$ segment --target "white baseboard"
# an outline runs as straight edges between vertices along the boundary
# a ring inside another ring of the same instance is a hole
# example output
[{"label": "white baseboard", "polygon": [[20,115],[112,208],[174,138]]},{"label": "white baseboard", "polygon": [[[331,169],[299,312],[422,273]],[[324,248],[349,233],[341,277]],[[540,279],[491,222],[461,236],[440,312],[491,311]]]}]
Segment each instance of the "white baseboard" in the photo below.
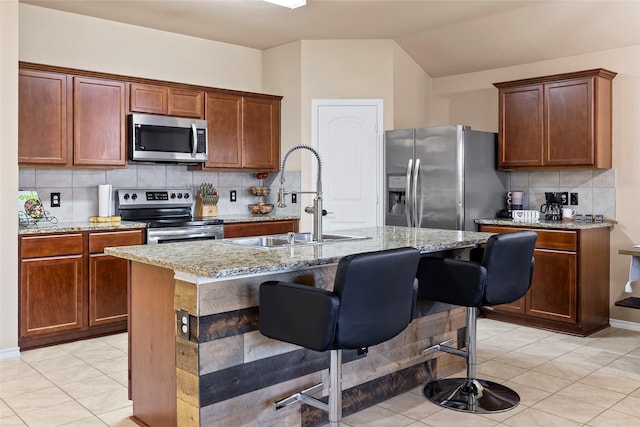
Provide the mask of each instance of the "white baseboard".
[{"label": "white baseboard", "polygon": [[15,348],[0,349],[0,360],[15,357],[19,357],[20,355],[20,351],[19,347],[13,347]]},{"label": "white baseboard", "polygon": [[630,330],[636,331],[640,331],[640,323],[626,321],[614,319],[610,319],[609,323],[611,327],[613,327]]}]

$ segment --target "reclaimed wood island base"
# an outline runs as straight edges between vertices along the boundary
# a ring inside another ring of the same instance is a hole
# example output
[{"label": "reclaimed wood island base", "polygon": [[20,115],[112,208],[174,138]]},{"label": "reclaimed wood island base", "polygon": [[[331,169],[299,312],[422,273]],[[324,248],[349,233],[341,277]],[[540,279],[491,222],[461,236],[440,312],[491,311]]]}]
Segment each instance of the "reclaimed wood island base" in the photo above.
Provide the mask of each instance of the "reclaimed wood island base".
[{"label": "reclaimed wood island base", "polygon": [[[263,337],[258,330],[258,287],[265,280],[288,280],[331,290],[338,260],[345,255],[395,247],[412,246],[427,252],[462,258],[467,256],[469,248],[485,241],[490,234],[442,230],[412,229],[401,227],[381,227],[347,232],[370,237],[366,240],[270,250],[253,249],[212,241],[167,244],[157,246],[111,248],[108,253],[131,260],[129,351],[130,374],[129,388],[135,422],[152,427],[170,426],[247,425],[311,426],[326,423],[326,415],[316,408],[297,404],[275,411],[274,401],[324,381],[328,375],[328,353],[321,353]],[[434,378],[440,378],[465,369],[464,359],[443,353],[427,360],[421,353],[424,348],[451,338],[464,346],[465,309],[432,301],[419,301],[414,320],[406,330],[392,340],[369,348],[368,355],[349,350],[343,353],[343,412],[345,416],[407,391]],[[181,334],[183,316],[188,319],[188,333]],[[326,386],[321,396],[329,395]]]}]

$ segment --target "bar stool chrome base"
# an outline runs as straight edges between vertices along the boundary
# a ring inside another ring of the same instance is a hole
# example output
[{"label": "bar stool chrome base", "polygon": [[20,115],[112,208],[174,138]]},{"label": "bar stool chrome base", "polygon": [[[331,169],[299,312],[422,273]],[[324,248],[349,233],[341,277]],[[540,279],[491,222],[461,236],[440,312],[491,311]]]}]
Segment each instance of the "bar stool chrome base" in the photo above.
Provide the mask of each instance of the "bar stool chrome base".
[{"label": "bar stool chrome base", "polygon": [[500,384],[490,381],[478,379],[458,378],[449,378],[430,382],[424,387],[423,394],[432,402],[446,408],[464,412],[481,414],[503,412],[518,406],[520,399],[519,395],[513,390]]}]

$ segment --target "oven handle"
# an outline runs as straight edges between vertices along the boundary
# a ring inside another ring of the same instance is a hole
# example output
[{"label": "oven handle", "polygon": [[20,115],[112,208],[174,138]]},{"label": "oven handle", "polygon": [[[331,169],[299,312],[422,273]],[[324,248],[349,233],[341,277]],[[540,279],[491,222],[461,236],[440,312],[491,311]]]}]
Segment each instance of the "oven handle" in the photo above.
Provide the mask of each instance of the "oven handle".
[{"label": "oven handle", "polygon": [[202,227],[202,230],[187,231],[183,228],[175,229],[166,228],[158,229],[149,229],[147,232],[147,244],[156,244],[160,240],[166,241],[171,240],[182,240],[198,238],[222,239],[224,236],[223,226],[214,226],[212,227]]}]

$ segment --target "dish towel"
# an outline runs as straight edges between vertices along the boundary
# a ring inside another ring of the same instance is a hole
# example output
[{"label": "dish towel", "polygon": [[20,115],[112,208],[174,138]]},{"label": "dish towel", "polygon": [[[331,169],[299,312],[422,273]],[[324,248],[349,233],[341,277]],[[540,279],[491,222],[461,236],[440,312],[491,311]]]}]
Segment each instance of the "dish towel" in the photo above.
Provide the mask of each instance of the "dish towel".
[{"label": "dish towel", "polygon": [[630,262],[629,280],[625,286],[625,293],[632,293],[631,283],[635,281],[640,280],[640,257],[636,256],[632,256],[631,263]]}]

